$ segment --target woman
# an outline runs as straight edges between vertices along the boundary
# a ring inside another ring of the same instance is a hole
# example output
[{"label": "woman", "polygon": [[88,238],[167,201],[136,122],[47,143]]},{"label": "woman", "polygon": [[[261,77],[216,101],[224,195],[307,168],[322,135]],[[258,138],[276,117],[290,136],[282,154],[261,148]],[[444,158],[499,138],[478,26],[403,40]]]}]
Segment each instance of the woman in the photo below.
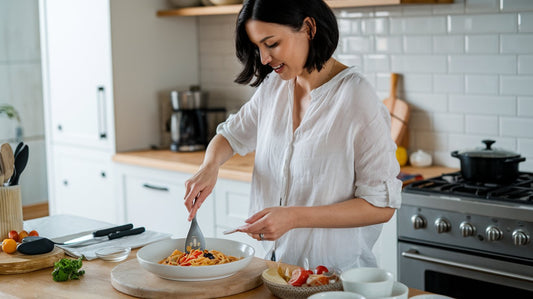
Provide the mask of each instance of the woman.
[{"label": "woman", "polygon": [[235,81],[244,85],[255,78],[251,86],[259,86],[252,98],[237,112],[218,127],[217,134],[209,144],[203,163],[197,173],[186,182],[185,204],[192,218],[215,185],[220,166],[235,153],[242,155],[255,151],[250,210],[251,216],[239,230],[258,240],[270,241],[264,243],[268,258],[302,266],[306,258],[312,268],[320,264],[345,269],[361,266],[377,266],[371,250],[381,231],[382,223],[388,221],[400,205],[401,182],[396,177],[399,172],[399,166],[395,156],[396,145],[390,136],[390,115],[371,86],[353,67],[348,67],[332,58],[339,37],[337,22],[331,9],[321,0],[250,0],[245,2],[239,14],[236,27],[236,54],[245,67]]}]

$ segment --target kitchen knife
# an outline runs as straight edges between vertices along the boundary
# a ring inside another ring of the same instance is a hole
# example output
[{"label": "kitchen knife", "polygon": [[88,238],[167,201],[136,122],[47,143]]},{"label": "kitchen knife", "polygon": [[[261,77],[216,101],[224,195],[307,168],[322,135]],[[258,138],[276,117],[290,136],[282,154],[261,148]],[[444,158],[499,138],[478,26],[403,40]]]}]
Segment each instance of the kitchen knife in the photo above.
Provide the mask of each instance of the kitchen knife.
[{"label": "kitchen knife", "polygon": [[84,246],[104,241],[111,240],[119,238],[130,235],[134,235],[139,234],[145,231],[145,227],[140,227],[133,229],[133,224],[128,224],[120,226],[99,230],[92,233],[69,240],[62,243],[61,245],[66,246],[70,246],[75,247]]}]

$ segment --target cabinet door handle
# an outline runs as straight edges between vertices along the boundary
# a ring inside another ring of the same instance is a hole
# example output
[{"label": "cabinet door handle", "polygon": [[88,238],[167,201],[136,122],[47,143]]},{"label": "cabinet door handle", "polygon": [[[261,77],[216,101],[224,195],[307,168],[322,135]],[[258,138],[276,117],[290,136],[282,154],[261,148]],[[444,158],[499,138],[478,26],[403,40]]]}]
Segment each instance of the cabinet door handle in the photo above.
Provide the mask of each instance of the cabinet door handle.
[{"label": "cabinet door handle", "polygon": [[170,190],[166,187],[162,186],[156,186],[146,183],[145,184],[144,182],[143,187],[146,188],[159,191],[163,191],[167,192]]},{"label": "cabinet door handle", "polygon": [[102,139],[106,139],[107,137],[106,113],[106,107],[105,90],[104,86],[98,86],[97,91],[97,110],[99,138]]}]

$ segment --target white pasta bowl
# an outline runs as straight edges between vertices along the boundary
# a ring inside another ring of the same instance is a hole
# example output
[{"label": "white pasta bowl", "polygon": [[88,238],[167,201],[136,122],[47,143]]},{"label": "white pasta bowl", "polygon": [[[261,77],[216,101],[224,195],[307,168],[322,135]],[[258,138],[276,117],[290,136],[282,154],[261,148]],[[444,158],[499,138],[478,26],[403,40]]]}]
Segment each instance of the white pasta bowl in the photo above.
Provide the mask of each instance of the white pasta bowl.
[{"label": "white pasta bowl", "polygon": [[217,250],[227,255],[243,258],[233,262],[218,265],[202,266],[176,266],[159,264],[158,262],[167,257],[176,249],[183,251],[185,246],[185,238],[182,239],[167,239],[144,246],[137,253],[137,259],[140,265],[146,270],[162,278],[173,280],[186,281],[201,281],[219,279],[230,276],[245,268],[251,261],[255,252],[254,248],[247,244],[231,240],[212,238],[206,238],[206,249],[211,250]]}]

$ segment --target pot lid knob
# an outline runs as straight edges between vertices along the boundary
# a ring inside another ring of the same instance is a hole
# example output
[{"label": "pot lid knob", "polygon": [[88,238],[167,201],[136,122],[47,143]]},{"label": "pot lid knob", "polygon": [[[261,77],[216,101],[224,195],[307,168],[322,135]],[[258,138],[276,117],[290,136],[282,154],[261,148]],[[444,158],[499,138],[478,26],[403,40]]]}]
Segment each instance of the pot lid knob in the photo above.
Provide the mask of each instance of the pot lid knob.
[{"label": "pot lid knob", "polygon": [[494,140],[482,140],[482,141],[486,146],[485,150],[492,150],[491,148],[492,144],[496,143],[495,142]]}]

